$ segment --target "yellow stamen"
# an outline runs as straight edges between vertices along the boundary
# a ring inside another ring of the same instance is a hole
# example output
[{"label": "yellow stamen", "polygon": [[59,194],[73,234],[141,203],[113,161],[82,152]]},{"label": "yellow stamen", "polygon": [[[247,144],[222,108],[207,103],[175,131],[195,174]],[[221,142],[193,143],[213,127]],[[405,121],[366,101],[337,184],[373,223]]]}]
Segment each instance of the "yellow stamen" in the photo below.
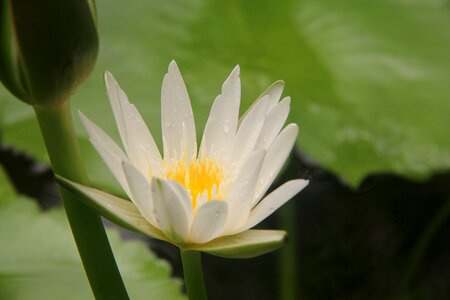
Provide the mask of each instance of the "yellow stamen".
[{"label": "yellow stamen", "polygon": [[207,194],[207,199],[210,200],[214,197],[216,199],[221,199],[221,195],[218,195],[220,185],[223,181],[223,173],[219,165],[212,161],[206,158],[199,160],[191,160],[187,166],[185,161],[181,160],[171,165],[167,170],[165,174],[165,177],[176,181],[183,185],[186,189],[190,191],[192,203],[192,207],[196,208],[197,197],[206,192]]}]

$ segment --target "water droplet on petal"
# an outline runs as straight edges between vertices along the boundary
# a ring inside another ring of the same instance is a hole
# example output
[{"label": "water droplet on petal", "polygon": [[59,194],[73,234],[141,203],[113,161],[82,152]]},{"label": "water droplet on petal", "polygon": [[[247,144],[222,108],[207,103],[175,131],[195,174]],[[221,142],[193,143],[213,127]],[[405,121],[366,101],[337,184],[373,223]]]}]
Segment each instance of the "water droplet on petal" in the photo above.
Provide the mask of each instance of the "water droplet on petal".
[{"label": "water droplet on petal", "polygon": [[224,124],[223,129],[225,133],[228,133],[230,129],[230,120],[226,120]]}]

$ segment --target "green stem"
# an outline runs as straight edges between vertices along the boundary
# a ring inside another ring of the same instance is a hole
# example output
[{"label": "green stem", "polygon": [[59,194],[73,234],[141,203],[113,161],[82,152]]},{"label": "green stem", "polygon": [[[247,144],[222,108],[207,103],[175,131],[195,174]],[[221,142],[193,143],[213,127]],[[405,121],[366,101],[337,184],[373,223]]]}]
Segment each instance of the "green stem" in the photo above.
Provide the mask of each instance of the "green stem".
[{"label": "green stem", "polygon": [[289,243],[280,250],[280,262],[279,266],[280,270],[280,295],[279,299],[284,300],[294,300],[298,299],[297,294],[298,279],[297,276],[297,237],[298,235],[295,217],[295,201],[289,201],[280,211],[280,227],[288,232],[289,236]]},{"label": "green stem", "polygon": [[[104,228],[99,215],[76,199],[73,195],[61,188],[60,190],[63,202],[76,244],[92,289],[96,299],[129,299],[117,266]],[[59,106],[43,107],[34,107],[54,172],[77,182],[88,184],[88,178],[83,163],[72,124],[69,100]]]},{"label": "green stem", "polygon": [[[300,298],[299,287],[299,282],[297,265],[298,249],[298,228],[296,220],[296,204],[297,206],[298,196],[287,203],[279,210],[280,220],[280,228],[288,232],[289,239],[289,243],[283,247],[279,253],[279,288],[279,300],[296,300]],[[290,156],[286,165],[286,169],[281,173],[280,180],[282,183],[294,178],[298,178],[298,167],[300,163],[294,151]]]},{"label": "green stem", "polygon": [[431,241],[446,220],[450,214],[450,196],[432,219],[428,225],[425,229],[419,240],[415,246],[412,253],[411,260],[408,267],[402,282],[401,289],[402,292],[406,292],[409,288],[416,274],[420,264],[427,249]]},{"label": "green stem", "polygon": [[197,251],[186,251],[180,249],[182,261],[184,275],[185,281],[188,297],[191,300],[207,300],[207,297],[202,268],[201,261],[201,252]]}]

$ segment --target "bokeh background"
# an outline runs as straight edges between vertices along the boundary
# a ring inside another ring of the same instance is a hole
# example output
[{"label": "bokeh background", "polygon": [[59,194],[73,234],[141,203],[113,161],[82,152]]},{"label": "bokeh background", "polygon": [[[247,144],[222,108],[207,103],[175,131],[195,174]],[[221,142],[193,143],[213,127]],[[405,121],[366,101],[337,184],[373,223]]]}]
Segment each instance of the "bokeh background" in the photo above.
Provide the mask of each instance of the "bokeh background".
[{"label": "bokeh background", "polygon": [[[76,113],[81,110],[114,137],[118,137],[103,85],[102,72],[111,71],[143,115],[156,140],[160,142],[160,88],[169,62],[175,58],[184,77],[193,105],[198,132],[201,133],[213,100],[220,92],[221,84],[236,64],[241,66],[242,92],[242,114],[272,82],[281,79],[287,84],[283,95],[292,97],[290,121],[299,124],[300,132],[296,147],[280,178],[280,182],[293,177],[310,179],[310,186],[260,227],[289,229],[290,243],[283,250],[251,260],[227,260],[204,255],[204,266],[210,299],[450,299],[450,106],[450,2],[442,0],[370,0],[232,1],[195,0],[159,1],[134,0],[130,1],[100,0],[97,5],[100,52],[95,70],[72,99],[74,118],[89,174],[94,186],[124,195],[88,142]],[[32,110],[0,88],[0,162],[6,173],[0,176],[0,299],[89,299],[90,293],[60,206],[45,150]],[[133,299],[182,299],[181,268],[176,248],[109,226],[116,255]]]}]

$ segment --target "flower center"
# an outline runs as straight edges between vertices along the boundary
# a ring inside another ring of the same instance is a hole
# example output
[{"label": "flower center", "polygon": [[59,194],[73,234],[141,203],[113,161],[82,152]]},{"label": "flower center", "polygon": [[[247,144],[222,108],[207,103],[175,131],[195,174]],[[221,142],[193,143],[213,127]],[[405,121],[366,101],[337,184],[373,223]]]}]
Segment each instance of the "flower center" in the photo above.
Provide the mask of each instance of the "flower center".
[{"label": "flower center", "polygon": [[206,196],[207,200],[216,199],[221,199],[222,197],[219,188],[224,178],[223,173],[219,165],[213,161],[206,158],[199,160],[191,160],[188,165],[182,160],[179,161],[170,166],[165,173],[165,177],[176,181],[183,185],[190,193],[193,208],[196,208],[198,197]]}]

